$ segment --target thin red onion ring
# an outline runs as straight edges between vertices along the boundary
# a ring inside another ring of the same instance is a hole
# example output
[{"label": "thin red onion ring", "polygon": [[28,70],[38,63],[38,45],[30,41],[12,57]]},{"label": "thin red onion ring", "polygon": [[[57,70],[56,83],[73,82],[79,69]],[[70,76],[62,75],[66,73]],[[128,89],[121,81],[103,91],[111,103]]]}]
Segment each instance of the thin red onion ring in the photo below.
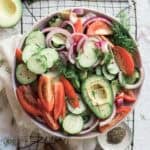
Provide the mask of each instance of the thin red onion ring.
[{"label": "thin red onion ring", "polygon": [[62,29],[63,28],[67,25],[70,25],[72,28],[74,34],[75,30],[73,23],[67,20],[68,21],[64,21],[61,25]]},{"label": "thin red onion ring", "polygon": [[104,18],[100,17],[94,17],[92,18],[91,18],[88,20],[84,22],[83,27],[83,32],[85,30],[88,25],[95,21],[102,21],[111,26],[112,25],[110,21]]},{"label": "thin red onion ring", "polygon": [[[46,41],[47,47],[53,47],[52,42],[51,44],[51,40],[54,34],[60,34],[64,35],[67,39],[70,39],[71,38],[71,34],[67,31],[64,29],[57,27],[52,27],[51,29],[52,31],[47,34]],[[60,50],[64,49],[65,46],[63,46],[59,48],[55,48],[55,49]]]}]

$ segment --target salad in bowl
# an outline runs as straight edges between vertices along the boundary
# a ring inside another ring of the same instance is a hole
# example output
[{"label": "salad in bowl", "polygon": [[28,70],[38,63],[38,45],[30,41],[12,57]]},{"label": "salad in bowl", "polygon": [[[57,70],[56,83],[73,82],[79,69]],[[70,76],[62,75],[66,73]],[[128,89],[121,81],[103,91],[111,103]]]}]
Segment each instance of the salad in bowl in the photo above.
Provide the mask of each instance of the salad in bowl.
[{"label": "salad in bowl", "polygon": [[74,8],[57,12],[44,18],[37,23],[30,32],[26,35],[20,48],[16,48],[16,62],[14,75],[15,81],[15,90],[17,98],[22,107],[25,111],[36,124],[51,134],[61,137],[85,137],[93,132],[93,137],[101,133],[103,133],[111,129],[126,117],[133,108],[136,102],[143,79],[143,71],[141,63],[140,56],[135,43],[126,29],[114,19],[99,12],[92,10],[81,8]]}]

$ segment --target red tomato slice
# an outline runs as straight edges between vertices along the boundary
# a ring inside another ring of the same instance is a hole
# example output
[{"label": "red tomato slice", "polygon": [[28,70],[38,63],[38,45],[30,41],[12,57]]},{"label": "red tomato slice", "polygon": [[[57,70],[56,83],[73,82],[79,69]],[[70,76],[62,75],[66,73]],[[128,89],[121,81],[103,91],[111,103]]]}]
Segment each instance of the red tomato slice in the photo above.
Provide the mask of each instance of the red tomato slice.
[{"label": "red tomato slice", "polygon": [[26,112],[27,112],[34,116],[41,116],[41,111],[37,108],[39,107],[36,107],[28,102],[28,101],[25,97],[23,88],[21,87],[23,86],[21,86],[17,88],[16,91],[18,99],[20,103]]},{"label": "red tomato slice", "polygon": [[22,50],[18,48],[16,48],[16,58],[20,63],[22,60]]},{"label": "red tomato slice", "polygon": [[69,98],[69,103],[73,106],[71,107],[77,108],[75,107],[79,107],[79,102],[78,97],[73,87],[69,81],[63,77],[61,77],[61,80],[64,86],[65,93],[68,98]]},{"label": "red tomato slice", "polygon": [[42,75],[41,77],[40,75],[38,86],[38,93],[41,103],[42,104],[44,109],[45,109],[45,111],[49,112],[53,110],[54,104],[54,97],[53,93],[52,80],[48,75]]},{"label": "red tomato slice", "polygon": [[54,99],[55,97],[54,104],[54,119],[57,120],[61,115],[62,111],[64,108],[63,109],[65,101],[65,96],[63,84],[59,81],[58,81],[54,83]]},{"label": "red tomato slice", "polygon": [[91,23],[87,29],[87,35],[93,36],[98,35],[108,35],[112,34],[112,31],[108,24],[107,24],[103,21],[96,21],[92,23],[92,25]]},{"label": "red tomato slice", "polygon": [[54,120],[51,114],[44,111],[43,112],[43,117],[45,121],[48,126],[49,127],[53,130],[58,130],[60,127],[58,123]]},{"label": "red tomato slice", "polygon": [[131,76],[134,72],[134,67],[135,67],[133,58],[132,57],[132,56],[126,49],[119,46],[115,46],[113,47],[113,51],[117,64],[118,64],[121,71],[126,75]]},{"label": "red tomato slice", "polygon": [[79,18],[74,25],[75,29],[75,33],[76,32],[82,33],[83,31],[83,25],[81,19]]}]

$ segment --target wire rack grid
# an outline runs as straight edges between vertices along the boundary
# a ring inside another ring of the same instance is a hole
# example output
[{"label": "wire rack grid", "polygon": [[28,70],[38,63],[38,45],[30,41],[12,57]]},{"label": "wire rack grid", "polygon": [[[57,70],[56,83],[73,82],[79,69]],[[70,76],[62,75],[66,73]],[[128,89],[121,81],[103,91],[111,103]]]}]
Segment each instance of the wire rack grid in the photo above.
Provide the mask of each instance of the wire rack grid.
[{"label": "wire rack grid", "polygon": [[[20,29],[21,33],[24,33],[28,31],[36,21],[52,12],[63,9],[71,7],[85,7],[95,9],[102,12],[112,16],[117,16],[118,13],[123,10],[126,11],[129,16],[130,32],[135,39],[137,38],[137,23],[136,8],[136,4],[134,0],[38,0],[40,1],[36,1],[30,5],[29,5],[27,1],[24,1],[23,6],[24,11],[23,12],[23,17],[22,17]],[[23,141],[19,141],[18,148],[18,150],[22,149],[27,150],[38,150],[39,143],[44,143],[45,139],[41,139],[37,136],[36,140],[34,136],[34,143],[33,140],[28,140],[28,142]],[[128,124],[132,130],[132,142],[130,146],[129,145],[128,150],[133,150],[134,148],[134,111],[126,120]]]}]

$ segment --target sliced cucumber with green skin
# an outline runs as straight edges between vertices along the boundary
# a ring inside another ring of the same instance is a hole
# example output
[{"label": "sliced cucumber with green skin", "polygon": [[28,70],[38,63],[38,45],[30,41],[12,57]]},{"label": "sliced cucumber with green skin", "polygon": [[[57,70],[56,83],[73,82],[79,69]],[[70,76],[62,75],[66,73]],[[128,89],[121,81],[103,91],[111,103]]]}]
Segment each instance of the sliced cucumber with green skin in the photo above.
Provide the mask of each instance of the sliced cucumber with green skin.
[{"label": "sliced cucumber with green skin", "polygon": [[102,75],[102,71],[101,66],[96,67],[96,68],[95,72],[96,70],[96,75],[99,75],[97,76]]},{"label": "sliced cucumber with green skin", "polygon": [[54,47],[58,48],[65,45],[66,43],[66,37],[65,37],[61,34],[56,34],[54,35],[53,35],[52,39],[52,43]]},{"label": "sliced cucumber with green skin", "polygon": [[[91,110],[98,118],[103,119],[107,118],[111,113],[110,114],[111,107],[113,103],[113,95],[112,91],[111,86],[108,81],[101,76],[92,76],[88,78],[87,78],[82,85],[82,89],[81,91],[83,99],[87,105],[88,105]],[[108,109],[108,115],[104,115],[102,112],[105,107]],[[106,104],[106,103],[110,105],[101,108],[102,105]]]},{"label": "sliced cucumber with green skin", "polygon": [[107,65],[107,69],[110,74],[114,74],[114,75],[118,74],[120,70],[119,69],[119,68],[115,62],[113,63],[111,63]]},{"label": "sliced cucumber with green skin", "polygon": [[54,64],[59,58],[58,52],[54,49],[50,48],[45,48],[47,49],[44,49],[41,51],[39,55],[44,56],[46,57],[47,61],[47,67],[50,68],[54,65]]},{"label": "sliced cucumber with green skin", "polygon": [[16,69],[16,78],[19,83],[24,84],[28,84],[33,82],[37,79],[37,75],[33,73],[29,70],[28,69],[25,64],[19,64]]},{"label": "sliced cucumber with green skin", "polygon": [[33,44],[31,44],[26,46],[25,46],[23,50],[22,57],[23,61],[26,63],[30,57],[34,54],[39,52],[41,48],[40,49],[37,45]]},{"label": "sliced cucumber with green skin", "polygon": [[75,108],[74,108],[68,103],[67,102],[67,107],[70,112],[76,115],[78,115],[86,111],[86,107],[84,103],[83,103],[81,99],[79,102],[79,107]]},{"label": "sliced cucumber with green skin", "polygon": [[97,47],[95,46],[95,42],[91,41],[87,41],[84,46],[84,48],[83,53],[79,54],[77,58],[78,61],[80,66],[84,68],[88,68],[91,67],[97,62],[98,58],[97,51]]},{"label": "sliced cucumber with green skin", "polygon": [[34,31],[32,31],[27,37],[25,43],[26,45],[33,44],[34,44],[41,48],[45,48],[46,47],[45,38],[44,34],[40,31],[38,30]]},{"label": "sliced cucumber with green skin", "polygon": [[46,71],[48,67],[47,62],[47,58],[44,56],[38,55],[40,54],[36,54],[32,56],[31,56],[27,62],[27,68],[32,72],[36,74],[41,74],[45,72],[46,72]]},{"label": "sliced cucumber with green skin", "polygon": [[89,54],[84,54],[84,53],[79,55],[77,59],[78,59],[79,65],[83,68],[87,68],[91,67],[96,63],[97,59],[97,57],[95,53],[93,51],[93,54],[89,55],[91,54],[87,55]]},{"label": "sliced cucumber with green skin", "polygon": [[102,72],[104,76],[107,80],[113,80],[115,77],[115,75],[108,73],[107,68],[106,70],[106,66],[102,66]]},{"label": "sliced cucumber with green skin", "polygon": [[136,69],[133,74],[132,76],[128,76],[124,75],[125,81],[127,84],[132,84],[136,83],[139,79],[140,78],[140,74],[138,70]]},{"label": "sliced cucumber with green skin", "polygon": [[132,76],[128,76],[124,75],[121,71],[119,74],[119,81],[122,86],[124,86],[128,84],[130,85],[135,84],[136,84],[136,81],[137,83],[140,78],[140,74],[138,70],[135,70],[135,71]]},{"label": "sliced cucumber with green skin", "polygon": [[68,115],[64,118],[62,126],[63,126],[64,131],[68,133],[69,134],[73,134],[71,135],[76,134],[77,134],[81,132],[83,128],[84,122],[81,116],[79,116],[70,114]]},{"label": "sliced cucumber with green skin", "polygon": [[121,87],[121,86],[118,80],[113,80],[111,83],[111,85],[114,97],[115,97],[118,92],[120,91]]}]

